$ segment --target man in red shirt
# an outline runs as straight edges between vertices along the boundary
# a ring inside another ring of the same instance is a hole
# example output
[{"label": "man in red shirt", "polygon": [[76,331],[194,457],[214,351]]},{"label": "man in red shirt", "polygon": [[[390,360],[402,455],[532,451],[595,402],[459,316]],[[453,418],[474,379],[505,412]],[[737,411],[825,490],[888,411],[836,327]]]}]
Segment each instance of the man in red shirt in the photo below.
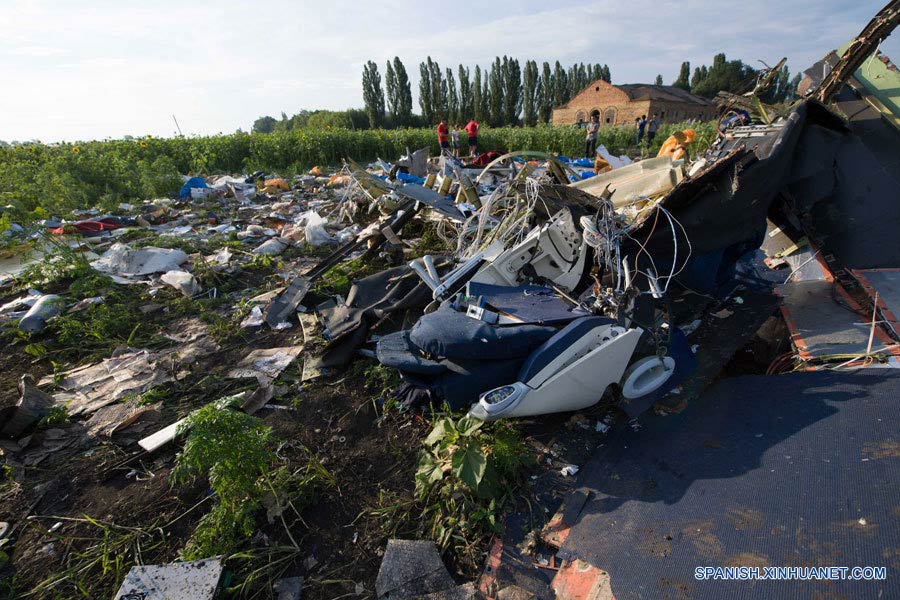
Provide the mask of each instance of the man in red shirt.
[{"label": "man in red shirt", "polygon": [[471,156],[475,156],[477,148],[477,136],[479,125],[473,118],[467,124],[465,127],[469,140],[469,153]]},{"label": "man in red shirt", "polygon": [[447,125],[446,119],[442,119],[437,127],[438,139],[442,155],[444,151],[449,151],[449,129]]}]

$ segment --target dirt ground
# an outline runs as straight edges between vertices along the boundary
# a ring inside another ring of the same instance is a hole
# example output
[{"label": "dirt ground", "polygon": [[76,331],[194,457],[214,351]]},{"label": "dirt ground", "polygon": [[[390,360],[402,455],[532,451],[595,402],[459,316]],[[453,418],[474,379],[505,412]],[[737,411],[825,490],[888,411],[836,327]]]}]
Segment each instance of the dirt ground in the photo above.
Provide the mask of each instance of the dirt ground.
[{"label": "dirt ground", "polygon": [[[370,592],[387,539],[414,535],[416,524],[412,491],[414,467],[419,444],[429,426],[418,416],[393,414],[382,418],[363,376],[350,374],[335,381],[321,381],[278,400],[283,409],[262,409],[258,414],[283,442],[279,452],[290,466],[292,456],[311,448],[333,478],[334,486],[321,492],[316,503],[301,512],[301,518],[287,524],[300,550],[277,570],[287,576],[304,575],[306,582],[304,598],[334,598],[358,591],[357,583]],[[120,528],[136,527],[146,532],[144,543],[153,547],[141,553],[142,562],[150,564],[175,560],[202,514],[208,486],[203,481],[192,485],[174,485],[169,477],[177,445],[141,460],[121,465],[127,451],[114,442],[50,457],[19,480],[4,484],[0,501],[0,519],[21,527],[11,561],[2,575],[14,579],[16,591],[26,593],[65,563],[69,556],[95,544],[107,531],[86,521],[87,517]],[[259,549],[291,543],[279,519],[270,524],[262,513],[252,546]],[[71,580],[55,584],[51,597],[80,597]],[[110,568],[99,587],[114,594],[121,574]],[[386,522],[377,511],[397,507]],[[164,536],[153,533],[153,525],[166,527]]]},{"label": "dirt ground", "polygon": [[[242,331],[237,324],[248,309],[241,300],[275,288],[316,261],[317,252],[292,247],[275,261],[257,261],[233,271],[209,273],[203,288],[217,286],[219,298],[187,302],[171,289],[148,296],[146,286],[104,286],[100,294],[116,293],[123,310],[113,315],[123,323],[93,323],[111,338],[126,338],[139,322],[134,347],[173,347],[179,344],[166,338],[201,320],[220,343],[220,350],[187,366],[187,375],[158,387],[162,400],[150,421],[107,437],[87,438],[83,418],[41,426],[19,440],[0,439],[3,469],[0,484],[0,524],[0,598],[86,598],[113,597],[130,565],[164,563],[177,559],[214,499],[206,479],[176,484],[171,474],[181,444],[177,442],[148,455],[135,442],[216,399],[258,386],[255,380],[226,378],[227,371],[252,350],[304,344],[299,326],[285,331]],[[299,471],[313,459],[327,470],[328,480],[303,507],[270,517],[267,510],[259,510],[254,534],[225,565],[234,572],[230,586],[250,583],[230,597],[274,598],[270,585],[280,577],[304,576],[304,598],[370,597],[388,537],[414,537],[419,529],[413,479],[420,442],[431,426],[421,417],[383,406],[384,385],[364,371],[375,361],[365,360],[307,383],[301,383],[303,356],[278,377],[279,395],[254,415],[274,430],[280,466]],[[17,384],[24,373],[41,377],[108,357],[118,344],[100,335],[69,346],[57,342],[58,326],[27,340],[8,322],[0,337],[0,411],[17,403]],[[63,278],[41,287],[44,293],[68,294],[74,280]],[[20,457],[44,446],[54,449],[32,464],[23,465]],[[22,295],[22,289],[0,290],[0,304]],[[25,352],[29,344],[42,345],[40,357]],[[159,307],[145,314],[138,308],[153,304]]]}]

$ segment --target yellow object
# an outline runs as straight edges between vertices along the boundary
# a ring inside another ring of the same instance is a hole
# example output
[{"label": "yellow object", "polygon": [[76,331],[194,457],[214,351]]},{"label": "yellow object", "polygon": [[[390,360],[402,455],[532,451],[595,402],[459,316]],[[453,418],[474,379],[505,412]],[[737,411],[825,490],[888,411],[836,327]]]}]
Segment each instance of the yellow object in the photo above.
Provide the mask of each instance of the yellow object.
[{"label": "yellow object", "polygon": [[686,153],[687,146],[696,139],[696,132],[692,129],[685,130],[676,132],[669,136],[663,143],[657,157],[669,156],[674,160],[683,159]]},{"label": "yellow object", "polygon": [[311,170],[310,168],[309,174],[313,176],[322,176],[323,174],[322,170],[318,166],[314,166]]},{"label": "yellow object", "polygon": [[612,170],[612,168],[608,162],[601,156],[598,155],[595,161],[594,166],[594,172],[598,175]]},{"label": "yellow object", "polygon": [[332,175],[329,179],[328,185],[332,187],[339,187],[351,184],[351,179],[349,175],[339,174]]},{"label": "yellow object", "polygon": [[272,178],[264,181],[264,189],[270,194],[269,190],[276,190],[289,191],[290,188],[287,182],[282,178]]}]

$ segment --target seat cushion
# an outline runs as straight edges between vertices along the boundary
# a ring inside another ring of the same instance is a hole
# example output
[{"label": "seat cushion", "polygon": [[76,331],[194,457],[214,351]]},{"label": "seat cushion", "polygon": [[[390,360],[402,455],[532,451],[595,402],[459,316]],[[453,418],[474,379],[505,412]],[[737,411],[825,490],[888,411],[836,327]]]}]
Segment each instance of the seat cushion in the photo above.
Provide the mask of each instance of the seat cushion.
[{"label": "seat cushion", "polygon": [[376,357],[381,364],[388,367],[395,368],[403,372],[433,376],[443,373],[447,370],[447,366],[439,362],[424,357],[421,350],[410,341],[410,330],[406,330],[386,335],[379,339],[376,346]]},{"label": "seat cushion", "polygon": [[410,341],[433,358],[442,358],[472,360],[502,360],[527,357],[533,350],[553,336],[557,331],[555,327],[534,325],[519,325],[495,326],[467,316],[445,304],[432,313],[427,314],[420,318],[410,331]]}]

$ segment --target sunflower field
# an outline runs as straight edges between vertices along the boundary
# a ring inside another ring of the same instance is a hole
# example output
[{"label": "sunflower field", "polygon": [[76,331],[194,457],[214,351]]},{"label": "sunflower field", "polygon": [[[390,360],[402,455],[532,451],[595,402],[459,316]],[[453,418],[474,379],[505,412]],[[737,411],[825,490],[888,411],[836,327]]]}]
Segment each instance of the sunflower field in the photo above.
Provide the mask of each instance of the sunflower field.
[{"label": "sunflower field", "polygon": [[[0,205],[4,213],[15,219],[39,218],[51,214],[64,214],[72,210],[96,206],[109,211],[122,202],[132,202],[172,196],[182,184],[181,175],[238,174],[262,171],[287,177],[306,171],[315,165],[337,168],[346,157],[364,163],[380,157],[390,161],[409,151],[428,146],[435,155],[439,149],[433,129],[353,130],[339,128],[305,129],[259,134],[238,133],[227,135],[167,138],[146,137],[133,139],[52,144],[32,144],[0,147]],[[584,150],[584,130],[575,127],[542,125],[530,128],[515,127],[493,128],[483,127],[479,132],[479,151],[533,150],[578,157]],[[652,146],[637,148],[634,126],[602,127],[597,140],[615,154],[627,154],[633,157],[655,155],[663,140],[673,131],[691,127],[699,133],[694,151],[703,150],[715,139],[715,123],[662,125]],[[464,133],[460,144],[466,145]]]}]

